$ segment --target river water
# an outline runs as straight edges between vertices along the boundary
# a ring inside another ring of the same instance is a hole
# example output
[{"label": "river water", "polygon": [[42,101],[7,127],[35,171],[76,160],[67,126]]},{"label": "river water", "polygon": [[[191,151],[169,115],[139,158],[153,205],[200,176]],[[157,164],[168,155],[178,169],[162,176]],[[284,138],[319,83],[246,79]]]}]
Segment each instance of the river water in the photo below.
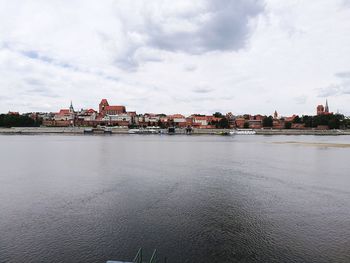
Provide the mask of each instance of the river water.
[{"label": "river water", "polygon": [[74,262],[97,263],[112,259],[131,260],[141,246],[147,258],[156,248],[160,259],[167,257],[169,263],[192,262],[350,262],[350,147],[350,137],[286,136],[146,136],[138,135],[82,136],[48,135],[19,136],[3,135],[0,139],[0,262]]}]

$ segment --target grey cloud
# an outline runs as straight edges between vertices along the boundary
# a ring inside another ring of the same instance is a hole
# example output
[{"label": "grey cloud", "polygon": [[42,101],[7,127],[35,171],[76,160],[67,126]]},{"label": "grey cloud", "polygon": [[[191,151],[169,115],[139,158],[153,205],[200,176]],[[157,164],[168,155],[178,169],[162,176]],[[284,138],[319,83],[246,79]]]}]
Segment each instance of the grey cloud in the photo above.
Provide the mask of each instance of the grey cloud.
[{"label": "grey cloud", "polygon": [[21,50],[17,51],[16,49],[11,48],[11,46],[8,46],[8,49],[14,52],[16,52],[30,59],[37,60],[46,63],[52,64],[59,67],[71,69],[78,71],[78,69],[74,66],[68,63],[63,62],[53,58],[41,54],[41,52],[33,50]]},{"label": "grey cloud", "polygon": [[335,76],[339,78],[339,83],[335,83],[328,86],[329,87],[319,89],[319,97],[324,97],[342,95],[346,95],[350,94],[350,71],[343,71],[345,72],[341,72],[335,73]]},{"label": "grey cloud", "polygon": [[350,71],[347,71],[343,72],[339,72],[334,75],[340,78],[350,78]]},{"label": "grey cloud", "polygon": [[325,97],[341,95],[346,95],[350,94],[350,83],[347,84],[349,85],[333,84],[325,88],[319,89],[319,97]]},{"label": "grey cloud", "polygon": [[38,60],[49,63],[54,63],[54,59],[51,58],[46,56],[41,55],[39,52],[32,50],[23,50],[25,51],[20,51],[19,53],[28,58]]},{"label": "grey cloud", "polygon": [[117,77],[111,76],[106,75],[108,76],[104,76],[105,79],[110,80],[115,82],[119,82],[121,80]]},{"label": "grey cloud", "polygon": [[[264,4],[262,0],[207,0],[207,8],[200,13],[186,17],[181,17],[198,26],[192,33],[185,30],[174,32],[166,32],[160,23],[157,24],[149,22],[146,29],[150,39],[150,45],[162,49],[170,51],[180,51],[195,54],[200,54],[205,52],[221,50],[237,50],[244,47],[246,40],[249,35],[249,19],[256,16],[264,10]],[[205,22],[201,21],[197,19],[204,16],[209,17]]]},{"label": "grey cloud", "polygon": [[[144,36],[144,42],[132,42],[131,40],[125,53],[116,59],[116,65],[125,70],[131,71],[135,71],[140,63],[151,61],[160,61],[158,54],[152,55],[139,55],[138,51],[143,48],[148,48],[170,52],[182,52],[197,55],[213,51],[228,51],[239,50],[245,47],[246,42],[250,35],[251,28],[249,24],[251,18],[255,17],[264,11],[264,0],[203,0],[205,4],[203,8],[189,12],[173,14],[164,21],[151,14],[144,13],[143,24],[136,27],[129,25],[127,20],[122,20],[126,29],[125,34],[134,33]],[[184,22],[192,27],[190,31],[184,24],[183,28],[179,28],[174,21]],[[177,30],[166,28],[170,24],[175,26]],[[191,67],[185,70],[191,71],[196,69]]]},{"label": "grey cloud", "polygon": [[0,101],[9,101],[12,99],[10,97],[6,96],[0,96]]},{"label": "grey cloud", "polygon": [[49,97],[53,98],[60,97],[48,87],[46,86],[44,82],[38,79],[34,78],[25,78],[23,79],[25,87],[25,88],[21,89],[27,94],[33,94]]},{"label": "grey cloud", "polygon": [[[42,54],[38,51],[32,50],[20,50],[18,51],[10,46],[12,45],[8,43],[2,47],[14,52],[20,54],[25,57],[36,60],[56,66],[61,68],[70,69],[77,72],[93,74],[100,77],[110,81],[118,82],[121,80],[117,77],[111,76],[99,71],[95,72],[92,72],[88,70],[84,69],[82,69],[71,64],[51,58]],[[39,83],[39,80],[31,79],[26,79],[27,84],[38,85],[43,83]],[[130,63],[126,63],[122,65],[130,65]],[[135,64],[134,61],[133,64]]]},{"label": "grey cloud", "polygon": [[196,70],[197,68],[197,66],[195,65],[186,65],[184,68],[185,71],[191,72]]},{"label": "grey cloud", "polygon": [[195,92],[193,93],[198,93],[202,94],[209,93],[213,91],[214,90],[206,87],[197,87],[191,91]]},{"label": "grey cloud", "polygon": [[294,98],[295,103],[300,104],[305,104],[307,100],[307,96],[303,95],[295,97]]},{"label": "grey cloud", "polygon": [[233,100],[233,99],[236,97],[232,95],[230,96],[223,96],[219,98],[220,100],[229,101]]},{"label": "grey cloud", "polygon": [[33,78],[26,78],[23,80],[27,83],[25,84],[37,86],[42,86],[43,84],[43,82],[41,80]]},{"label": "grey cloud", "polygon": [[343,0],[341,3],[342,7],[350,7],[350,0]]}]

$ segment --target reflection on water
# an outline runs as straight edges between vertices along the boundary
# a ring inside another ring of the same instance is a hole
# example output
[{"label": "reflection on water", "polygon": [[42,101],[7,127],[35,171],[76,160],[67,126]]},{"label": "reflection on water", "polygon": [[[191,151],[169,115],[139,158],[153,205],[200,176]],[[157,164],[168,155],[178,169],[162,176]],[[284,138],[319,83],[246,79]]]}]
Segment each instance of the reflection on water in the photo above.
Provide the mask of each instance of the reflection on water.
[{"label": "reflection on water", "polygon": [[143,247],[149,254],[155,248],[172,262],[350,262],[350,208],[349,149],[345,147],[323,147],[325,143],[345,145],[350,143],[350,137],[282,136],[238,136],[232,137],[204,136],[0,136],[1,171],[0,176],[0,262],[103,262],[109,259],[132,259],[138,248]]}]

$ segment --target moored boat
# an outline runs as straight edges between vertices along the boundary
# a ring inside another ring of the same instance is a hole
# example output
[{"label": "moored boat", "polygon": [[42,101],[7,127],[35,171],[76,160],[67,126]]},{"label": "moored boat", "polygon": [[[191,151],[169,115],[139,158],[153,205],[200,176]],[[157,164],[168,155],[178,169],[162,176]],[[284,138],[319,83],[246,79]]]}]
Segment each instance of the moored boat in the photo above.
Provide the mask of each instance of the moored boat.
[{"label": "moored boat", "polygon": [[238,129],[230,131],[230,135],[255,135],[256,133],[256,131],[252,129]]}]

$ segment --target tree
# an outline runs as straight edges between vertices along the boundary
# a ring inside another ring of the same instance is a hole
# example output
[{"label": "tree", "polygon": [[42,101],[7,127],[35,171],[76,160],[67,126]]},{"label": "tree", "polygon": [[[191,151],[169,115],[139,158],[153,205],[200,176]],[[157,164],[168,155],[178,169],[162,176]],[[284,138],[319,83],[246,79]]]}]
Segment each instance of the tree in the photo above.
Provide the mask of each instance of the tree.
[{"label": "tree", "polygon": [[273,127],[273,117],[271,116],[267,117],[264,117],[263,122],[263,127]]},{"label": "tree", "polygon": [[301,119],[301,123],[303,123],[306,125],[304,126],[309,128],[313,127],[313,122],[312,118],[313,118],[312,116],[304,115],[303,115]]},{"label": "tree", "polygon": [[295,116],[293,120],[293,123],[299,123],[297,124],[301,123],[302,120],[301,119],[299,116]]},{"label": "tree", "polygon": [[243,128],[248,129],[249,127],[249,122],[245,122],[243,126]]},{"label": "tree", "polygon": [[285,129],[291,129],[292,125],[292,123],[290,122],[285,122]]},{"label": "tree", "polygon": [[159,128],[164,129],[165,128],[165,124],[160,120],[159,119],[157,123],[158,127],[161,127]]},{"label": "tree", "polygon": [[229,128],[229,122],[227,118],[225,117],[223,117],[216,125],[217,128]]},{"label": "tree", "polygon": [[214,117],[219,118],[223,117],[222,113],[218,112],[215,112],[213,115]]},{"label": "tree", "polygon": [[41,122],[41,120],[35,120],[26,115],[3,114],[2,114],[0,116],[0,126],[3,127],[31,127],[40,126]]}]

